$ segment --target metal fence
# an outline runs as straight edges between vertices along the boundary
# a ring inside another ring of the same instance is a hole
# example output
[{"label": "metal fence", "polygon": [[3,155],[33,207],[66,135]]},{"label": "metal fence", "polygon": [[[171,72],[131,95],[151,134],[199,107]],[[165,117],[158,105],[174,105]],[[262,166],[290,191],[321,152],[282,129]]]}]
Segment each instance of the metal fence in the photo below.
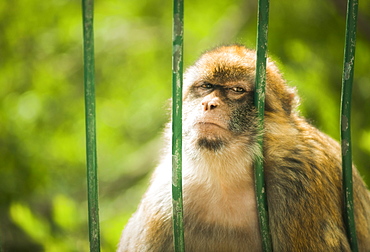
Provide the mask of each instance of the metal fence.
[{"label": "metal fence", "polygon": [[[95,108],[94,47],[93,19],[94,15],[94,0],[82,0],[83,17],[84,61],[85,112],[86,120],[86,146],[87,168],[88,203],[89,227],[90,251],[100,251],[99,211],[98,196],[96,137]],[[173,185],[172,189],[173,207],[174,246],[176,252],[185,251],[183,220],[182,189],[182,95],[183,61],[184,10],[184,0],[173,0],[173,54],[172,73],[173,79],[172,83],[173,89],[172,129]],[[353,80],[358,4],[358,0],[347,0],[346,32],[344,54],[344,62],[342,80],[341,121],[341,133],[344,200],[345,198],[345,216],[348,237],[352,251],[358,251],[353,205],[352,164],[350,120],[352,85]],[[269,8],[269,0],[258,0],[257,47],[256,80],[255,103],[259,115],[260,129],[263,129],[267,44]],[[263,160],[258,160],[255,165],[255,177],[258,213],[264,251],[272,251],[268,221],[267,203],[264,186]],[[262,149],[263,136],[258,140]]]},{"label": "metal fence", "polygon": [[89,227],[89,231],[90,251],[100,251],[100,240],[99,217],[98,190],[97,165],[96,134],[95,103],[95,77],[94,72],[95,68],[94,55],[94,31],[93,27],[94,7],[94,0],[82,0],[83,18],[83,27],[84,49],[84,80],[85,102],[86,132],[86,146],[87,168],[88,211]]},{"label": "metal fence", "polygon": [[354,214],[353,198],[352,169],[351,133],[350,129],[352,85],[353,81],[355,52],[356,36],[356,30],[358,11],[358,0],[347,0],[347,7],[346,30],[345,40],[344,61],[342,80],[341,120],[341,135],[342,157],[343,188],[345,204],[345,217],[347,233],[352,251],[358,251]]}]

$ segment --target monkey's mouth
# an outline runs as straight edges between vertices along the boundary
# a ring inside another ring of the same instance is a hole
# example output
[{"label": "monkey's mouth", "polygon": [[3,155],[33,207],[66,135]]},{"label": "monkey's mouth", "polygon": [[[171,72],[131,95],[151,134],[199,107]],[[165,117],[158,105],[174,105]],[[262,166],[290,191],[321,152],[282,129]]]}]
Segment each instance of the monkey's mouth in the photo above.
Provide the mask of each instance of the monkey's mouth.
[{"label": "monkey's mouth", "polygon": [[195,128],[198,134],[198,137],[215,138],[215,137],[220,138],[226,138],[230,137],[230,131],[226,126],[219,122],[207,121],[199,121],[199,122],[195,124]]},{"label": "monkey's mouth", "polygon": [[199,127],[201,127],[210,128],[215,127],[225,130],[226,130],[228,129],[223,126],[217,123],[211,122],[198,122],[195,124]]}]

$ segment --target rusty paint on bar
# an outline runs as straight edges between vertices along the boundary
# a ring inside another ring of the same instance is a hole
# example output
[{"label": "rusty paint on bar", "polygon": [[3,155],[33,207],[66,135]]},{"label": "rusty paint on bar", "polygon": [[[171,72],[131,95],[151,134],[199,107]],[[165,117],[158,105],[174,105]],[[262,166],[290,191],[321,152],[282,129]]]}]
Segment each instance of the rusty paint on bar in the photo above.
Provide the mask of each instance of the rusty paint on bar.
[{"label": "rusty paint on bar", "polygon": [[344,200],[345,218],[347,234],[350,244],[352,252],[358,252],[358,247],[355,222],[354,217],[353,187],[352,172],[351,127],[350,123],[351,119],[351,109],[352,89],[354,70],[355,49],[356,39],[356,30],[358,11],[358,0],[347,0],[347,7],[346,30],[345,40],[344,57],[342,81],[341,112],[341,135],[342,157],[343,194]]},{"label": "rusty paint on bar", "polygon": [[[269,0],[259,0],[258,3],[257,37],[257,52],[256,77],[255,98],[254,96],[255,103],[258,113],[260,132],[263,132],[264,122],[265,98],[266,70],[268,24],[269,10]],[[260,229],[262,240],[263,252],[272,251],[272,249],[268,219],[268,214],[265,184],[264,178],[263,157],[257,157],[255,163],[255,181],[257,205]],[[263,152],[263,137],[262,133],[259,137],[258,141],[262,154]]]},{"label": "rusty paint on bar", "polygon": [[90,251],[95,252],[100,251],[100,240],[99,217],[98,190],[97,167],[96,135],[95,103],[95,78],[94,74],[95,70],[94,53],[94,34],[93,30],[94,2],[93,0],[82,0],[83,20],[83,29],[84,51],[84,79],[85,101],[86,133],[86,147],[87,169],[88,212],[89,226],[89,231]]},{"label": "rusty paint on bar", "polygon": [[184,234],[183,213],[182,175],[182,102],[183,68],[183,11],[184,13],[183,4],[183,0],[174,0],[173,17],[173,28],[172,73],[172,188],[173,210],[173,224],[174,248],[176,252],[185,252]]}]

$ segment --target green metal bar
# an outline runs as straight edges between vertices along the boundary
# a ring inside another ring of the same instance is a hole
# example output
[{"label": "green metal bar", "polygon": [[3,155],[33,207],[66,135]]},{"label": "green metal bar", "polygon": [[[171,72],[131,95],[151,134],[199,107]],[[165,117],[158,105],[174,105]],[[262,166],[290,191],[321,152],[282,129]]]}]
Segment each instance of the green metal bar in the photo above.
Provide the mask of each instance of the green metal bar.
[{"label": "green metal bar", "polygon": [[[257,41],[257,52],[255,96],[254,98],[256,109],[257,107],[260,132],[263,132],[264,122],[265,98],[266,72],[266,62],[268,29],[269,7],[269,0],[258,0]],[[268,215],[264,175],[263,158],[257,157],[255,164],[255,182],[257,202],[260,230],[262,239],[263,251],[272,251],[272,247],[268,222]],[[258,143],[261,149],[263,149],[263,136],[261,135],[258,139]]]},{"label": "green metal bar", "polygon": [[358,0],[347,0],[347,7],[346,32],[345,40],[344,61],[342,80],[341,114],[341,134],[342,156],[343,189],[345,206],[345,218],[347,233],[352,251],[358,251],[357,237],[354,216],[353,188],[352,173],[352,158],[351,135],[350,120],[351,122],[351,107],[352,87],[354,70],[356,35],[356,30],[358,11]]},{"label": "green metal bar", "polygon": [[93,22],[94,0],[82,0],[83,18],[83,27],[84,49],[84,78],[85,100],[86,133],[86,144],[87,166],[87,179],[88,201],[89,231],[90,251],[96,252],[100,250],[99,212],[98,199],[97,163],[96,138],[95,104],[95,78],[94,74],[95,70],[94,53],[94,41]]},{"label": "green metal bar", "polygon": [[183,75],[183,15],[184,11],[183,4],[183,0],[174,0],[173,19],[173,49],[172,53],[173,57],[172,68],[172,158],[172,187],[173,209],[173,224],[174,246],[176,252],[185,252],[184,234],[183,213],[182,175],[182,97]]}]

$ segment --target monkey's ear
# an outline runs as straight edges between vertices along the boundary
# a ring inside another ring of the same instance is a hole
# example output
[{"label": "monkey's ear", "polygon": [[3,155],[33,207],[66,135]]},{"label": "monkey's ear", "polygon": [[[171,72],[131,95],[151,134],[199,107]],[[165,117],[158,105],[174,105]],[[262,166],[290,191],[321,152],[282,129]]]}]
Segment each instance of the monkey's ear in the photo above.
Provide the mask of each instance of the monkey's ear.
[{"label": "monkey's ear", "polygon": [[270,109],[275,112],[281,111],[285,113],[286,115],[290,115],[296,108],[299,102],[299,98],[296,92],[295,88],[292,88],[286,85],[286,83],[277,67],[274,62],[269,59],[268,60],[266,72],[266,110],[271,105]]},{"label": "monkey's ear", "polygon": [[285,97],[282,98],[282,106],[285,112],[289,115],[291,114],[291,112],[295,110],[299,102],[299,99],[297,95],[296,96],[296,92],[295,88],[291,88],[286,86],[286,92]]},{"label": "monkey's ear", "polygon": [[296,106],[296,97],[295,93],[291,92],[287,92],[287,90],[285,89],[276,89],[276,86],[270,87],[272,86],[267,86],[266,89],[266,110],[275,113],[283,113],[285,117],[287,115],[289,116],[294,110]]}]

